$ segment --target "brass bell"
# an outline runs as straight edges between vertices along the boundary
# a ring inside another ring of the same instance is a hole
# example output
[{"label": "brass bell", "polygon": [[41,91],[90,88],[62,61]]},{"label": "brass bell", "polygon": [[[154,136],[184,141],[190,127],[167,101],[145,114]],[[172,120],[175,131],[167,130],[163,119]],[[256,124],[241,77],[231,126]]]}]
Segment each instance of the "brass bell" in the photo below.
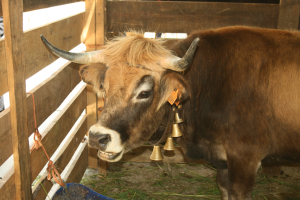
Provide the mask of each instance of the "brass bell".
[{"label": "brass bell", "polygon": [[174,137],[179,137],[183,135],[182,132],[181,132],[179,127],[177,123],[174,123],[173,126],[172,132],[171,136]]},{"label": "brass bell", "polygon": [[183,121],[182,117],[181,119],[178,112],[176,109],[175,116],[175,123],[177,123],[178,124],[183,122]]},{"label": "brass bell", "polygon": [[150,157],[150,159],[155,161],[159,161],[163,160],[163,158],[160,148],[160,146],[155,145],[152,153]]},{"label": "brass bell", "polygon": [[174,150],[175,149],[173,141],[173,138],[172,137],[168,137],[166,142],[164,146],[164,149],[167,150]]}]

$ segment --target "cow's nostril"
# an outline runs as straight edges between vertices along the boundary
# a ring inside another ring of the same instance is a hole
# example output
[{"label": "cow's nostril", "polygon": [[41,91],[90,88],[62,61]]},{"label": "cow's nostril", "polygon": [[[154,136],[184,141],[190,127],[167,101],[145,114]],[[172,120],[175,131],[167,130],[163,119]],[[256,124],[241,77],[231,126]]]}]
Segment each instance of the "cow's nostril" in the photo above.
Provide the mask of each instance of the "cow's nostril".
[{"label": "cow's nostril", "polygon": [[104,135],[99,139],[98,143],[99,141],[99,144],[104,145],[106,145],[110,140],[110,136],[108,135]]}]

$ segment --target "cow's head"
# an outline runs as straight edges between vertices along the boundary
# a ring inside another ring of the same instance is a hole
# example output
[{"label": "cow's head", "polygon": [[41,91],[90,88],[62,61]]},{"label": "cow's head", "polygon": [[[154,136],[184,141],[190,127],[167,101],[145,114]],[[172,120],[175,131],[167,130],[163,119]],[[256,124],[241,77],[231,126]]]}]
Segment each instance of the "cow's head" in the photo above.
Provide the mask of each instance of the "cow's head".
[{"label": "cow's head", "polygon": [[92,85],[97,95],[105,98],[104,108],[97,123],[90,128],[89,133],[89,145],[100,150],[98,155],[101,159],[113,162],[120,160],[124,152],[128,151],[145,143],[160,126],[166,113],[166,103],[168,98],[174,89],[178,89],[178,99],[182,101],[189,97],[189,92],[185,81],[180,73],[186,69],[192,61],[195,50],[199,41],[197,37],[183,58],[175,57],[170,51],[163,47],[161,40],[144,38],[142,34],[134,34],[127,37],[118,38],[104,46],[104,50],[82,53],[71,53],[60,50],[53,46],[46,40],[42,36],[42,39],[46,46],[55,54],[66,59],[77,63],[84,64],[80,69],[79,73],[85,82]]}]

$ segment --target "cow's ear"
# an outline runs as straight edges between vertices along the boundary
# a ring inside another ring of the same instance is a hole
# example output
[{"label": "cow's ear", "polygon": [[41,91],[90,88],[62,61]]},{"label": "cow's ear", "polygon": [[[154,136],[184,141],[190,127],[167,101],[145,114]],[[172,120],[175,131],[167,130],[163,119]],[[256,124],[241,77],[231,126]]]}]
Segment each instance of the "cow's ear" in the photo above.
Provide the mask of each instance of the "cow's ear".
[{"label": "cow's ear", "polygon": [[105,73],[107,69],[105,65],[101,64],[91,64],[87,65],[80,66],[79,73],[81,77],[84,82],[93,86],[97,94],[101,93],[101,92],[103,88],[103,84],[105,76]]},{"label": "cow's ear", "polygon": [[176,72],[170,72],[163,75],[163,77],[161,79],[160,92],[161,98],[160,96],[159,109],[162,104],[166,103],[171,94],[174,90],[178,90],[177,99],[178,100],[181,102],[182,102],[189,98],[190,94],[189,90],[188,85],[183,76]]}]

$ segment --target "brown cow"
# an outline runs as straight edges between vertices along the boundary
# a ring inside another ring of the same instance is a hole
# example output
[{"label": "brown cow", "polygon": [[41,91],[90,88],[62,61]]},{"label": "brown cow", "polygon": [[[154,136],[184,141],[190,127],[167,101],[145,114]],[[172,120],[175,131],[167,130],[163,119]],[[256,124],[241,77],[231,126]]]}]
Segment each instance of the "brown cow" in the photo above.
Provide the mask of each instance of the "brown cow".
[{"label": "brown cow", "polygon": [[[106,99],[104,109],[97,124],[90,128],[89,145],[100,150],[99,158],[109,161],[118,161],[126,151],[137,147],[148,141],[157,141],[165,135],[165,131],[170,125],[169,121],[172,109],[167,100],[173,90],[178,88],[179,94],[178,98],[182,103],[182,114],[185,122],[180,125],[183,135],[177,141],[183,149],[187,157],[194,159],[204,159],[215,165],[218,169],[217,180],[223,199],[235,199],[239,200],[250,198],[257,171],[264,159],[271,156],[278,157],[300,161],[300,33],[296,32],[245,27],[230,27],[213,30],[199,31],[190,34],[188,38],[175,45],[173,50],[181,59],[172,55],[170,51],[164,48],[160,40],[148,39],[138,34],[134,34],[128,37],[119,38],[107,44],[104,50],[89,53],[77,54],[71,54],[58,49],[46,43],[56,54],[72,61],[86,64],[103,62],[106,66],[91,64],[82,67],[80,73],[84,81],[93,85],[98,95],[104,95]],[[191,61],[195,47],[197,47],[193,58]]]}]

